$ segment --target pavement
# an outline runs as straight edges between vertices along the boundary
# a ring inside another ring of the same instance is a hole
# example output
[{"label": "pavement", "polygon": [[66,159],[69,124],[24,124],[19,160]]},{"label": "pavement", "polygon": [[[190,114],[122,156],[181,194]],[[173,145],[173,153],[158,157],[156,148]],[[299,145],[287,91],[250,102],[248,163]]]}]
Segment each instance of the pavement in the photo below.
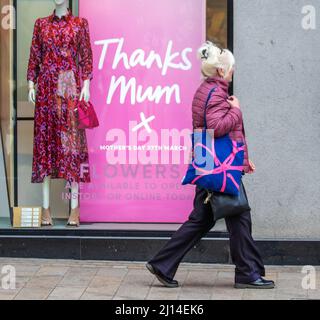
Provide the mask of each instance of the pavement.
[{"label": "pavement", "polygon": [[[181,263],[175,278],[180,283],[180,287],[171,289],[163,287],[154,276],[145,267],[145,262],[92,261],[56,260],[18,259],[0,258],[0,300],[119,300],[302,300],[320,300],[320,267],[315,267],[311,283],[315,284],[315,289],[304,289],[302,283],[306,274],[302,273],[302,266],[267,266],[267,278],[276,280],[276,289],[262,290],[245,289],[241,290],[233,288],[234,267],[229,265],[197,264]],[[15,287],[10,289],[2,286],[8,284],[8,270],[15,271]]]}]

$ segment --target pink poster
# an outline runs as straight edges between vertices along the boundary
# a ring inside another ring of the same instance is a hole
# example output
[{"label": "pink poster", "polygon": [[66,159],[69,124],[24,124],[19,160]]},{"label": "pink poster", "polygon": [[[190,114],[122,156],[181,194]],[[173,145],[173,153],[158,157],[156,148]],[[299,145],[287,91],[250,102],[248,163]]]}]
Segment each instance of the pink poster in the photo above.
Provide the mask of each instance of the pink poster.
[{"label": "pink poster", "polygon": [[196,51],[205,38],[205,0],[163,0],[159,1],[145,0],[79,0],[79,15],[88,19],[94,58],[94,78],[91,84],[91,100],[96,109],[101,124],[98,128],[87,131],[90,159],[91,183],[81,185],[81,222],[158,222],[162,223],[183,222],[189,215],[192,208],[194,187],[180,185],[186,170],[190,151],[190,135],[192,127],[191,108],[193,95],[200,82],[200,64],[196,56]]}]

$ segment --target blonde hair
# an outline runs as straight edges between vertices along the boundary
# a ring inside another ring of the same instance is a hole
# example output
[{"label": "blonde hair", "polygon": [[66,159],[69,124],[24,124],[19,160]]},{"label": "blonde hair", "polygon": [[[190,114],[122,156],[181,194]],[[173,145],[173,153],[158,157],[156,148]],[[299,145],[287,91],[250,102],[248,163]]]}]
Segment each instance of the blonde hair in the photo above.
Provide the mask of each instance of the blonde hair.
[{"label": "blonde hair", "polygon": [[201,71],[204,78],[212,77],[217,75],[217,68],[221,68],[225,71],[225,75],[233,68],[235,64],[235,60],[234,56],[230,50],[226,49],[221,49],[210,41],[206,41],[198,50],[198,58],[201,59],[202,64],[201,67]]}]

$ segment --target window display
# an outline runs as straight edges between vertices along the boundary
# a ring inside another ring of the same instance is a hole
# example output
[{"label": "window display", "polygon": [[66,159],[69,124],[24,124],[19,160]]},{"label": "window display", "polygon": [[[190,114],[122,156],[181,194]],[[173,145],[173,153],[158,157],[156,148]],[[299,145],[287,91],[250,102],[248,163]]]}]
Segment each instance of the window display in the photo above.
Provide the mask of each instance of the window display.
[{"label": "window display", "polygon": [[[8,184],[11,206],[43,206],[43,226],[52,225],[54,220],[61,226],[61,219],[69,219],[70,225],[79,226],[79,205],[83,222],[151,222],[178,223],[183,221],[192,204],[193,190],[184,188],[180,182],[187,157],[186,145],[189,139],[189,120],[191,89],[199,83],[199,77],[192,74],[196,61],[196,49],[205,38],[214,39],[223,45],[227,43],[227,0],[185,2],[181,12],[181,0],[152,4],[149,17],[144,15],[139,19],[132,18],[130,13],[138,6],[132,2],[104,0],[91,7],[88,1],[64,1],[66,12],[56,11],[56,0],[45,0],[40,3],[34,0],[4,1],[0,4],[10,3],[16,10],[17,29],[7,32],[1,30],[1,70],[9,70],[2,74],[1,89],[1,99],[5,107],[1,109],[1,128],[4,145]],[[100,127],[93,130],[79,129],[77,125],[77,101],[80,97],[86,101],[92,101],[99,118]],[[17,80],[16,91],[5,90],[9,77]],[[129,152],[125,160],[121,159],[123,152],[119,148],[130,146],[137,149]],[[104,43],[106,39],[118,39],[118,43]],[[163,208],[170,206],[172,210],[163,215]],[[168,14],[173,7],[177,8],[174,15]],[[148,146],[148,150],[140,150],[143,145]],[[158,133],[157,142],[154,135],[150,131]],[[179,29],[175,25],[181,17]],[[127,37],[130,33],[141,36]],[[129,23],[119,24],[124,19]]]},{"label": "window display", "polygon": [[[43,183],[44,210],[42,224],[46,226],[52,225],[49,200],[50,184],[50,179],[63,179],[72,184],[72,194],[78,195],[78,182],[90,182],[87,144],[85,130],[78,129],[77,102],[83,99],[89,100],[89,82],[92,78],[92,52],[90,40],[88,23],[86,19],[74,17],[71,10],[67,8],[67,0],[64,7],[57,7],[52,15],[46,18],[37,19],[34,28],[27,75],[29,83],[29,100],[35,104],[34,141],[33,155],[32,178],[32,183]],[[79,225],[79,207],[77,196],[73,196],[71,203],[71,214],[68,225]],[[81,72],[81,78],[84,84],[80,95],[81,86],[79,71]],[[35,83],[37,83],[37,96],[35,100]],[[79,65],[75,62],[79,57]],[[82,170],[86,166],[86,171]]]}]

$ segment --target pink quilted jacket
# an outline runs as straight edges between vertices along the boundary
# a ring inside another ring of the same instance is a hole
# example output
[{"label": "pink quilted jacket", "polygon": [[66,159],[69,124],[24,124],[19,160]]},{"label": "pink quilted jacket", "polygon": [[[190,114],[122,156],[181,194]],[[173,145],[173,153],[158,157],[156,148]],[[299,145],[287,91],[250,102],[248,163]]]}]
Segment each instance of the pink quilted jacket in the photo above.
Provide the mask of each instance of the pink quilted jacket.
[{"label": "pink quilted jacket", "polygon": [[194,97],[192,106],[193,122],[193,128],[204,128],[204,111],[205,105],[209,92],[213,87],[217,87],[215,92],[212,95],[208,105],[206,114],[207,120],[207,125],[208,129],[215,129],[215,137],[219,137],[229,133],[231,139],[245,143],[245,149],[244,172],[248,174],[249,168],[249,164],[248,149],[245,136],[245,133],[242,115],[242,111],[238,108],[234,108],[227,102],[229,83],[225,80],[219,77],[214,77],[205,79],[196,92]]}]

